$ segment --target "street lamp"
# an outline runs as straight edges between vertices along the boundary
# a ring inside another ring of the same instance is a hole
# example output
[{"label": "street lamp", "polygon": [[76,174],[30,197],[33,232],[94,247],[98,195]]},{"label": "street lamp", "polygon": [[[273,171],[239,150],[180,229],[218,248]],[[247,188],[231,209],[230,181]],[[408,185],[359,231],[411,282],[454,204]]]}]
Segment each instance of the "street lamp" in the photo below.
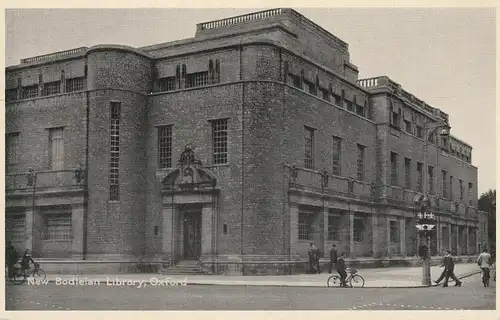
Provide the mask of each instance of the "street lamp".
[{"label": "street lamp", "polygon": [[[451,128],[447,122],[441,120],[433,124],[424,123],[424,166],[423,189],[424,199],[428,199],[426,201],[425,208],[430,208],[430,202],[428,196],[426,196],[428,192],[428,145],[428,141],[432,134],[434,134],[439,128],[439,135],[442,137],[448,137]],[[430,268],[431,256],[429,251],[430,247],[430,232],[434,232],[430,229],[423,229],[424,245],[424,249],[426,252],[421,255],[423,260],[423,268],[422,285],[427,286],[431,286],[431,275]],[[434,216],[431,212],[431,219],[434,220]],[[438,156],[439,149],[436,151]],[[424,219],[426,213],[424,211]]]}]

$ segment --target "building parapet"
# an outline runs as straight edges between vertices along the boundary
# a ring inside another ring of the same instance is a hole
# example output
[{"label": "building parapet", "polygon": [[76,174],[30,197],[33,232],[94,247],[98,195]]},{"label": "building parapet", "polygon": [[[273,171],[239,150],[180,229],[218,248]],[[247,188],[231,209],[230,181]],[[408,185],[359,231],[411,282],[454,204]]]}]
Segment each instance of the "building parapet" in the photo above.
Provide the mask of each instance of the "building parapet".
[{"label": "building parapet", "polygon": [[283,14],[286,10],[279,8],[277,9],[273,9],[251,13],[223,19],[206,22],[197,24],[197,31],[200,31],[209,29],[213,29],[247,22],[266,19]]},{"label": "building parapet", "polygon": [[58,171],[46,171],[32,172],[37,175],[35,180],[30,176],[30,172],[13,174],[5,174],[5,186],[6,194],[21,192],[31,192],[35,186],[35,190],[47,190],[55,188],[82,188],[85,183],[83,171],[80,171],[80,181],[78,177],[78,173],[74,170],[62,170]]},{"label": "building parapet", "polygon": [[82,55],[84,55],[88,49],[87,47],[81,47],[77,48],[61,51],[43,55],[28,58],[22,59],[21,60],[21,64],[27,64],[44,62],[53,60],[57,60],[63,58],[72,57]]},{"label": "building parapet", "polygon": [[[385,203],[399,206],[403,206],[410,209],[416,209],[414,199],[422,193],[413,190],[409,190],[399,186],[383,185],[377,185],[373,183],[356,180],[352,178],[333,176],[325,172],[297,167],[291,166],[287,166],[290,173],[289,189],[295,191],[345,198],[378,203]],[[435,195],[428,195],[433,209],[444,214],[450,215],[460,218],[476,219],[478,215],[478,211],[477,207],[448,199],[443,198]]]},{"label": "building parapet", "polygon": [[414,105],[419,106],[423,110],[429,113],[434,116],[442,119],[447,122],[449,122],[449,115],[439,109],[432,107],[423,101],[415,97],[414,95],[403,89],[401,85],[392,80],[386,76],[375,77],[362,79],[357,80],[357,84],[361,87],[369,91],[380,89],[388,89]]},{"label": "building parapet", "polygon": [[286,16],[290,18],[294,21],[313,30],[347,51],[348,49],[348,44],[332,34],[312,21],[296,11],[290,8],[274,8],[276,9],[271,9],[222,19],[197,24],[197,33],[208,30],[227,27],[250,22],[267,20],[279,16]]}]

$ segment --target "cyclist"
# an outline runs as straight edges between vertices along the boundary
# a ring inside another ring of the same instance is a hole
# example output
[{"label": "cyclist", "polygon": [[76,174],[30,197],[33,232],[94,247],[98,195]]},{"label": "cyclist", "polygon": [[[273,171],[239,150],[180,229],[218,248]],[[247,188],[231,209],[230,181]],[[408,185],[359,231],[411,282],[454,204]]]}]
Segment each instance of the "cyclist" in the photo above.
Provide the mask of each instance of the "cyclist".
[{"label": "cyclist", "polygon": [[482,273],[483,283],[484,287],[487,287],[490,274],[490,270],[492,262],[492,258],[490,254],[488,253],[486,247],[481,254],[479,256],[477,260],[478,265],[481,269],[483,271]]},{"label": "cyclist", "polygon": [[35,264],[35,261],[31,257],[29,249],[26,249],[22,258],[21,263],[21,269],[23,273],[25,278],[27,277],[27,272],[29,268],[30,262],[34,264]]},{"label": "cyclist", "polygon": [[344,251],[337,260],[336,267],[337,271],[339,274],[341,278],[341,283],[342,287],[347,287],[346,279],[347,277],[347,273],[346,268],[347,270],[345,259],[346,254]]}]

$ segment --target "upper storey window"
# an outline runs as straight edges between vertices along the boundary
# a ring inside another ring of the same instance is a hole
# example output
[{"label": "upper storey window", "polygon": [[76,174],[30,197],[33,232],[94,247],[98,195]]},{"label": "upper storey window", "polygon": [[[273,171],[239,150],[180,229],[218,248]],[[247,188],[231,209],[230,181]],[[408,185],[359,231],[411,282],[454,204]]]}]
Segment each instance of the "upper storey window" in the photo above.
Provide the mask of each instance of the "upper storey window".
[{"label": "upper storey window", "polygon": [[5,90],[6,103],[7,102],[9,102],[17,100],[17,88],[13,88],[15,89],[9,89]]},{"label": "upper storey window", "polygon": [[314,169],[314,144],[315,146],[314,139],[314,129],[305,126],[304,131],[305,150],[304,157],[304,164],[305,168],[312,169]]},{"label": "upper storey window", "polygon": [[289,73],[288,76],[291,85],[295,87],[300,89],[301,87],[301,77],[293,74],[291,73]]},{"label": "upper storey window", "polygon": [[190,88],[204,86],[208,85],[208,81],[209,77],[208,72],[197,72],[195,73],[187,74],[186,79],[186,88]]},{"label": "upper storey window", "polygon": [[28,99],[38,97],[39,93],[39,88],[37,84],[34,85],[23,87],[22,96],[23,99]]},{"label": "upper storey window", "polygon": [[159,79],[158,80],[158,90],[161,92],[171,91],[175,90],[175,76],[171,76],[173,77],[167,77]]},{"label": "upper storey window", "polygon": [[71,92],[80,91],[84,90],[84,78],[82,77],[80,77],[78,78],[67,79],[66,82],[66,92]]},{"label": "upper storey window", "polygon": [[43,91],[43,96],[58,94],[60,93],[60,81],[56,81],[52,82],[49,82],[44,84]]}]

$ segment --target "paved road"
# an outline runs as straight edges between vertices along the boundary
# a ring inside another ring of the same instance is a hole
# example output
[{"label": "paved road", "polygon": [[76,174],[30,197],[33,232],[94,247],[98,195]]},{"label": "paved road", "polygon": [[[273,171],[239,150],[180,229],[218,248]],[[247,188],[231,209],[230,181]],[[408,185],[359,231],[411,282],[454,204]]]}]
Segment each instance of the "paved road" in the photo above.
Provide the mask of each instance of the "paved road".
[{"label": "paved road", "polygon": [[336,288],[251,287],[237,286],[154,286],[150,285],[140,288],[129,286],[107,286],[104,282],[99,286],[58,286],[54,283],[36,286],[25,284],[17,286],[8,284],[6,292],[6,310],[223,310],[375,310],[495,310],[495,282],[488,288],[483,287],[480,281],[480,277],[476,275],[465,279],[463,287],[443,287],[400,289],[395,288],[387,289],[364,288],[360,289]]}]

